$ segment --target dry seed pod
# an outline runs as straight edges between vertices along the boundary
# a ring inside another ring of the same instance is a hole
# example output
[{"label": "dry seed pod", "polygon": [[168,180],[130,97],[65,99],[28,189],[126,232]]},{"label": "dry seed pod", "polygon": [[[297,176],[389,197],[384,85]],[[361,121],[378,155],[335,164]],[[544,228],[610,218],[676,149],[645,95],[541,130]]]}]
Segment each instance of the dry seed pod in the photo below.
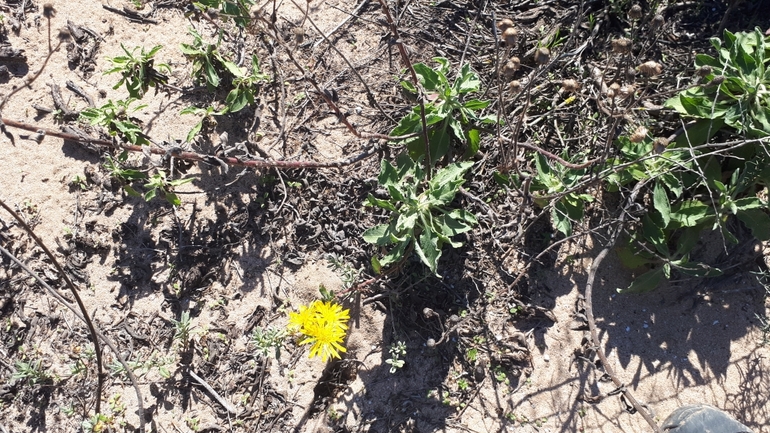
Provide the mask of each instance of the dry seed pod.
[{"label": "dry seed pod", "polygon": [[648,61],[638,66],[637,69],[643,74],[650,77],[662,74],[662,65],[654,61]]},{"label": "dry seed pod", "polygon": [[641,125],[635,129],[635,131],[629,136],[629,140],[634,143],[639,143],[643,141],[646,137],[648,132],[647,128]]},{"label": "dry seed pod", "polygon": [[503,33],[506,29],[514,27],[514,23],[511,19],[505,18],[501,20],[497,23],[498,30],[499,29]]},{"label": "dry seed pod", "polygon": [[711,74],[713,70],[712,70],[711,66],[706,65],[702,65],[704,66],[699,67],[696,71],[697,74],[702,77],[705,77]]},{"label": "dry seed pod", "polygon": [[630,9],[628,13],[628,18],[632,20],[638,20],[642,18],[643,14],[641,6],[638,4],[634,4]]},{"label": "dry seed pod", "polygon": [[567,79],[562,81],[562,90],[566,92],[576,92],[580,89],[580,85],[579,84],[576,80],[572,79]]},{"label": "dry seed pod", "polygon": [[624,37],[620,37],[622,38],[614,39],[611,43],[613,52],[620,54],[626,54],[630,52],[632,47],[632,41]]},{"label": "dry seed pod", "polygon": [[508,87],[510,92],[514,93],[518,93],[521,89],[521,82],[518,80],[514,80],[509,83]]},{"label": "dry seed pod", "polygon": [[518,35],[518,30],[514,27],[509,27],[503,31],[503,39],[506,44],[510,46],[514,46],[516,43]]},{"label": "dry seed pod", "polygon": [[656,14],[652,20],[650,24],[651,29],[653,30],[657,30],[661,28],[665,23],[665,21],[664,17],[660,14]]},{"label": "dry seed pod", "polygon": [[537,64],[541,66],[547,64],[550,60],[550,53],[549,49],[545,47],[541,47],[536,50],[534,54],[534,59]]},{"label": "dry seed pod", "polygon": [[608,87],[606,95],[610,98],[614,98],[618,93],[620,88],[619,84],[615,82],[614,82]]}]

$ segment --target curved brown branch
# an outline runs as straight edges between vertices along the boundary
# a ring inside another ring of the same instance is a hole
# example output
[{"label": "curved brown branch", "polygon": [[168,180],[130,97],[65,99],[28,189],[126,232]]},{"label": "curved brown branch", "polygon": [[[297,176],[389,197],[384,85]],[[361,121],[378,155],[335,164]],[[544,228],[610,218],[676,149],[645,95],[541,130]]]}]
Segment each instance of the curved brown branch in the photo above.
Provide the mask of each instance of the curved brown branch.
[{"label": "curved brown branch", "polygon": [[655,433],[662,433],[662,431],[647,409],[638,402],[633,395],[617,377],[614,371],[610,365],[604,352],[601,348],[593,312],[592,299],[593,286],[599,266],[613,247],[622,229],[622,225],[625,220],[626,212],[629,207],[635,203],[636,197],[646,182],[639,182],[635,187],[630,196],[626,206],[623,209],[618,221],[618,225],[616,229],[612,234],[607,244],[593,261],[589,270],[585,293],[585,308],[592,344],[596,348],[596,352],[600,359],[602,367],[615,385],[621,390],[624,396],[633,406],[636,411],[640,413]]}]

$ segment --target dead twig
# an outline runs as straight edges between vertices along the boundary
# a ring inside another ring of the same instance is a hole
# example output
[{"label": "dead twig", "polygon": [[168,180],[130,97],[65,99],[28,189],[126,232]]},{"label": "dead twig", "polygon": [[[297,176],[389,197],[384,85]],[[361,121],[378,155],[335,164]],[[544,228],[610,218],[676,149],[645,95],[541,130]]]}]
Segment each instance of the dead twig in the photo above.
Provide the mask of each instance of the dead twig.
[{"label": "dead twig", "polygon": [[83,302],[79,295],[75,286],[56,258],[34,232],[24,219],[0,198],[0,207],[3,208],[17,220],[20,225],[49,258],[63,280],[73,295],[91,335],[94,346],[98,372],[95,411],[100,414],[101,394],[103,387],[104,377],[101,348],[96,328],[90,318]]},{"label": "dead twig", "polygon": [[645,420],[656,433],[662,433],[662,431],[647,409],[638,402],[632,394],[617,377],[604,352],[601,348],[593,312],[592,299],[593,286],[599,266],[613,247],[619,236],[623,228],[623,223],[627,214],[627,210],[635,203],[638,194],[647,182],[639,182],[634,188],[627,202],[627,204],[622,210],[616,227],[605,247],[600,252],[593,261],[589,270],[585,293],[585,313],[587,318],[592,344],[596,348],[596,352],[601,362],[602,367],[618,389],[620,389],[624,397],[631,403],[635,410],[641,414]]},{"label": "dead twig", "polygon": [[[328,162],[273,160],[260,159],[242,160],[235,157],[200,154],[183,150],[177,147],[166,149],[155,147],[148,149],[151,154],[169,156],[183,160],[201,162],[213,165],[219,165],[223,163],[229,166],[236,166],[254,168],[307,169],[341,167],[351,165],[361,161],[377,153],[380,149],[380,145],[376,144],[363,152],[347,159]],[[119,143],[107,140],[90,138],[82,135],[77,135],[40,127],[33,125],[2,118],[0,122],[4,125],[34,132],[40,131],[44,134],[84,144],[89,144],[107,147],[113,147],[117,145],[121,149],[134,152],[147,152],[146,147],[124,143]],[[395,140],[403,137],[391,137],[380,134],[376,134],[382,137]]]},{"label": "dead twig", "polygon": [[217,393],[206,381],[190,370],[189,373],[192,378],[199,384],[218,402],[232,415],[237,415],[237,410],[226,400]]},{"label": "dead twig", "polygon": [[158,21],[147,17],[154,11],[150,11],[146,16],[135,11],[129,9],[125,7],[122,9],[118,9],[108,5],[103,4],[103,8],[111,12],[116,13],[125,17],[132,22],[141,23],[158,24]]}]

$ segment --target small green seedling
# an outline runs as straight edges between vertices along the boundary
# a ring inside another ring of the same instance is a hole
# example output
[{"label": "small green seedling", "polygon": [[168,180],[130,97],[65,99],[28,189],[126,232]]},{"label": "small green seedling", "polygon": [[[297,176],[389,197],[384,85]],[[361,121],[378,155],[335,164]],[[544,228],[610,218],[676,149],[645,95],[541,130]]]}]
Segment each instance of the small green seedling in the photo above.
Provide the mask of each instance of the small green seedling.
[{"label": "small green seedling", "polygon": [[[479,124],[496,124],[497,118],[493,115],[480,116],[478,112],[486,108],[491,102],[474,99],[464,100],[468,94],[478,92],[481,82],[478,76],[467,64],[462,67],[459,75],[452,84],[447,78],[450,68],[448,59],[440,57],[432,59],[439,64],[436,68],[431,68],[420,62],[413,66],[420,83],[420,91],[410,82],[402,80],[401,84],[406,94],[416,98],[422,90],[427,100],[425,104],[425,117],[429,132],[431,166],[450,152],[452,139],[467,144],[466,157],[472,156],[478,151],[480,143],[480,133],[478,128]],[[399,123],[391,132],[391,136],[396,136],[422,132],[421,109],[417,105]],[[421,134],[404,141],[413,160],[425,156],[425,142]]]},{"label": "small green seedling", "polygon": [[15,370],[12,375],[12,379],[16,380],[20,380],[34,386],[35,385],[46,382],[52,379],[52,377],[45,369],[43,365],[42,360],[38,359],[39,360],[26,362],[24,361],[17,361],[14,366]]},{"label": "small green seedling", "polygon": [[248,26],[251,21],[250,7],[257,3],[253,0],[196,0],[191,3],[198,12],[208,12],[211,10],[217,11],[217,15],[223,19],[232,19],[238,27],[244,28]]},{"label": "small green seedling", "polygon": [[257,326],[253,331],[251,340],[256,349],[257,354],[266,359],[273,350],[274,352],[275,359],[280,360],[280,350],[287,335],[287,331],[284,329],[276,328],[271,326],[266,328],[264,328]]},{"label": "small green seedling", "polygon": [[[121,43],[121,47],[126,54],[125,56],[118,56],[109,59],[113,64],[113,68],[106,71],[105,74],[120,73],[122,78],[112,89],[116,89],[125,83],[127,91],[132,98],[141,99],[150,87],[154,87],[168,83],[168,76],[159,71],[164,71],[169,74],[171,70],[168,64],[162,63],[155,65],[154,55],[162,48],[162,45],[157,45],[148,52],[145,52],[144,48],[136,47],[130,51]],[[135,56],[136,50],[140,50],[139,56]]]},{"label": "small green seedling", "polygon": [[375,272],[380,272],[380,268],[401,260],[405,255],[409,247],[413,247],[420,259],[437,276],[437,268],[443,245],[448,244],[455,248],[462,246],[462,242],[452,241],[452,237],[469,231],[478,222],[473,214],[462,209],[452,209],[448,208],[464,181],[464,174],[473,166],[473,162],[456,162],[438,170],[430,180],[425,181],[425,173],[420,164],[421,157],[416,163],[406,154],[401,154],[395,167],[385,160],[381,161],[381,171],[378,179],[380,184],[387,188],[390,197],[386,200],[376,198],[370,194],[365,205],[378,207],[391,212],[390,222],[373,227],[364,232],[363,239],[367,242],[382,247],[396,244],[387,254],[379,259],[373,256],[372,263]]},{"label": "small green seedling", "polygon": [[399,341],[395,343],[390,345],[389,350],[390,358],[384,361],[391,366],[389,371],[392,374],[396,373],[399,369],[403,368],[405,364],[405,360],[402,358],[406,356],[406,345],[403,341]]}]

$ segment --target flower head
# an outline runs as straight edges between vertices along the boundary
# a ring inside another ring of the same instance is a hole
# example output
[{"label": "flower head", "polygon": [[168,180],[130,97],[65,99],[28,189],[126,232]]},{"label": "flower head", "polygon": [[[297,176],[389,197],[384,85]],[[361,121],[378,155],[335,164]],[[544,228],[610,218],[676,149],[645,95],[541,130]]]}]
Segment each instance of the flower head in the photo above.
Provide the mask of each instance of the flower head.
[{"label": "flower head", "polygon": [[316,300],[308,306],[301,306],[298,313],[290,312],[289,329],[302,335],[299,345],[311,344],[309,357],[314,357],[320,355],[324,362],[331,358],[340,358],[340,352],[346,352],[345,347],[341,344],[344,340],[347,328],[347,322],[349,318],[349,309],[343,309],[340,305],[330,301],[326,302]]}]

